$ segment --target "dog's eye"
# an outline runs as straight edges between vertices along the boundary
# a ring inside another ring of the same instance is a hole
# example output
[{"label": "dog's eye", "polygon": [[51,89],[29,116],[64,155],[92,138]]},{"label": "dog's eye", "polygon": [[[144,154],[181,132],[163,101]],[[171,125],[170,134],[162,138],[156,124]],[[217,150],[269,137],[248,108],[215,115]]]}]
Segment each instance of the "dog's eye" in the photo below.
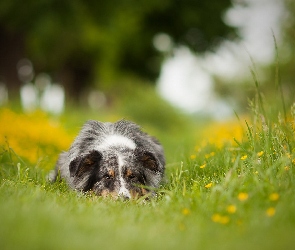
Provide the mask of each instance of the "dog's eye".
[{"label": "dog's eye", "polygon": [[109,180],[113,178],[111,175],[107,174],[103,176],[104,179]]},{"label": "dog's eye", "polygon": [[135,179],[137,177],[133,174],[132,174],[127,177],[130,179]]}]

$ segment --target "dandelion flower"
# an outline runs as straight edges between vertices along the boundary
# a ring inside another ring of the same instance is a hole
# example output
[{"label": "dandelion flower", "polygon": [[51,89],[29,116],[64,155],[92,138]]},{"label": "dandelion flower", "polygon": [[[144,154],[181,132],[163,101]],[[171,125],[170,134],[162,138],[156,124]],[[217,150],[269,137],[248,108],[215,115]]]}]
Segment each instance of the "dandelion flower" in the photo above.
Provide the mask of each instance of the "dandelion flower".
[{"label": "dandelion flower", "polygon": [[190,159],[194,160],[195,158],[196,160],[196,155],[194,154],[193,153],[190,157]]},{"label": "dandelion flower", "polygon": [[218,223],[225,224],[229,223],[230,219],[228,216],[223,216],[219,214],[215,213],[217,214],[213,214],[211,218],[213,222]]},{"label": "dandelion flower", "polygon": [[265,153],[262,151],[261,151],[257,153],[257,156],[260,157]]},{"label": "dandelion flower", "polygon": [[243,192],[242,192],[238,194],[238,199],[241,201],[246,201],[248,199],[249,195],[247,193]]},{"label": "dandelion flower", "polygon": [[213,214],[211,218],[213,222],[219,222],[221,217],[221,215],[217,214]]},{"label": "dandelion flower", "polygon": [[227,212],[231,214],[234,214],[236,211],[236,206],[234,205],[229,205],[227,208]]},{"label": "dandelion flower", "polygon": [[241,160],[246,160],[247,159],[247,155],[245,155],[241,157]]},{"label": "dandelion flower", "polygon": [[210,184],[209,182],[206,186],[205,184],[205,188],[211,188],[213,184],[212,182]]},{"label": "dandelion flower", "polygon": [[272,201],[277,201],[279,198],[279,194],[277,193],[272,193],[271,195],[270,193],[269,199]]},{"label": "dandelion flower", "polygon": [[215,152],[211,152],[211,153],[205,155],[205,158],[209,158],[214,156],[215,154]]},{"label": "dandelion flower", "polygon": [[204,164],[199,167],[202,169],[206,167],[206,164]]},{"label": "dandelion flower", "polygon": [[271,217],[275,215],[275,211],[276,212],[274,207],[271,207],[266,210],[266,215],[269,217]]},{"label": "dandelion flower", "polygon": [[284,167],[285,171],[291,170],[290,169],[290,167],[288,166],[286,166]]},{"label": "dandelion flower", "polygon": [[[38,111],[28,114],[22,114],[16,113],[8,109],[0,109],[0,145],[5,145],[9,142],[9,147],[13,149],[19,156],[23,157],[31,163],[35,163],[40,159],[48,156],[49,155],[53,155],[69,147],[73,137],[69,135],[67,131],[64,130],[60,124],[51,122],[49,117],[45,113]],[[45,164],[41,164],[45,169]]]},{"label": "dandelion flower", "polygon": [[182,214],[185,215],[189,215],[190,214],[190,210],[186,208],[185,207],[182,211]]},{"label": "dandelion flower", "polygon": [[228,216],[221,216],[220,221],[218,221],[222,224],[226,224],[229,223],[230,219]]}]

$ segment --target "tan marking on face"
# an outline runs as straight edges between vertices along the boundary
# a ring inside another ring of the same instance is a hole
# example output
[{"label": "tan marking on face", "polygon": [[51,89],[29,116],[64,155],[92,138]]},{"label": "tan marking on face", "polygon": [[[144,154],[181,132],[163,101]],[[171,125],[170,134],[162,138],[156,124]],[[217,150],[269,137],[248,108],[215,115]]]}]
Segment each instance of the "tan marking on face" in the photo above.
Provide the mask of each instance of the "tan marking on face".
[{"label": "tan marking on face", "polygon": [[112,169],[110,170],[109,171],[109,176],[114,177],[115,177],[115,173],[113,169]]},{"label": "tan marking on face", "polygon": [[133,174],[131,170],[129,168],[126,173],[126,176],[129,177]]},{"label": "tan marking on face", "polygon": [[131,196],[132,199],[135,200],[149,193],[149,191],[143,188],[139,188],[141,189],[134,189],[130,190]]},{"label": "tan marking on face", "polygon": [[116,192],[111,192],[108,190],[104,190],[99,194],[103,197],[110,197],[114,199],[117,199],[118,197],[118,193]]},{"label": "tan marking on face", "polygon": [[109,191],[107,190],[103,190],[100,194],[101,196],[106,197],[109,195]]},{"label": "tan marking on face", "polygon": [[143,188],[141,188],[141,191],[143,196],[149,193],[149,191]]},{"label": "tan marking on face", "polygon": [[142,195],[136,190],[130,190],[131,198],[135,200],[137,199]]}]

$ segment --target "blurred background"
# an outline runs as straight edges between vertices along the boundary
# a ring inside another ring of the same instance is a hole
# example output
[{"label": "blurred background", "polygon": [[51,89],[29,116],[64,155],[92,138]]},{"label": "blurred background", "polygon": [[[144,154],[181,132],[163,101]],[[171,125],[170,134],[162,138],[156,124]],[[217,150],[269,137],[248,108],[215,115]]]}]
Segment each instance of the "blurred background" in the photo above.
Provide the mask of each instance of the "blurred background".
[{"label": "blurred background", "polygon": [[294,95],[294,54],[295,2],[291,0],[220,0],[216,1],[196,0],[152,0],[148,1],[116,0],[111,1],[77,0],[30,0],[22,2],[15,0],[2,0],[0,4],[0,106],[19,100],[22,108],[26,113],[39,108],[59,116],[69,106],[84,107],[95,111],[108,112],[117,106],[127,118],[161,120],[171,105],[181,112],[192,114],[197,117],[208,117],[216,119],[230,118],[235,112],[244,112],[247,108],[247,100],[254,96],[255,88],[249,67],[254,71],[261,88],[270,99],[276,98],[276,89],[280,86],[285,94],[285,102],[291,102]]}]

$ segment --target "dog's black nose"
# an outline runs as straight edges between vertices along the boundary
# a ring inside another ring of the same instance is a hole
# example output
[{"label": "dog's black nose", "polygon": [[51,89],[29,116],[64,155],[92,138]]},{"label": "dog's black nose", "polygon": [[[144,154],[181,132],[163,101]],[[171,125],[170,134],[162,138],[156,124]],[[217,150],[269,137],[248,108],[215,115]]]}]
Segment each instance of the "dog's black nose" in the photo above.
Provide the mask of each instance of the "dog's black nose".
[{"label": "dog's black nose", "polygon": [[120,194],[122,195],[119,195],[119,198],[122,200],[128,200],[131,198],[128,196],[124,195]]},{"label": "dog's black nose", "polygon": [[130,192],[125,188],[120,188],[118,195],[118,196],[124,200],[127,200],[131,198]]}]

